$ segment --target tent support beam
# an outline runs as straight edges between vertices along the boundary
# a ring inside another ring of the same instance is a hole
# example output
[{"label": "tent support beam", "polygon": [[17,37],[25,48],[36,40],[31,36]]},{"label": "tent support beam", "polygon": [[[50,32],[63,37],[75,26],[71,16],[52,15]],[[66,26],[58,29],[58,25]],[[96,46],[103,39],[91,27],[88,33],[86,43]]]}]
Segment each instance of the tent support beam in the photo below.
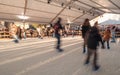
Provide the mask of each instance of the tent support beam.
[{"label": "tent support beam", "polygon": [[66,9],[68,5],[69,5],[75,0],[70,0],[70,1],[59,13],[52,19],[50,23],[52,23],[62,12]]},{"label": "tent support beam", "polygon": [[72,22],[73,22],[81,17],[85,15],[85,13],[72,20]]},{"label": "tent support beam", "polygon": [[[109,10],[114,13],[116,13],[110,9],[109,9],[98,3],[92,0],[89,0],[92,2],[104,8]],[[107,13],[107,12],[106,11],[106,13]]]},{"label": "tent support beam", "polygon": [[28,2],[28,0],[25,0],[24,12],[23,15],[26,15],[27,6]]},{"label": "tent support beam", "polygon": [[108,1],[110,2],[119,9],[120,9],[120,7],[112,1],[110,0]]},{"label": "tent support beam", "polygon": [[[87,13],[83,13],[83,14],[74,19],[73,19],[72,23],[73,22],[86,14]],[[88,9],[88,12],[92,10],[91,8],[89,11]]]},{"label": "tent support beam", "polygon": [[[28,1],[29,0],[25,0],[25,3],[23,15],[24,17],[26,14],[27,7]],[[25,25],[25,19],[23,19],[24,27]]]},{"label": "tent support beam", "polygon": [[80,1],[76,1],[78,2],[90,7],[94,8],[104,13],[106,12],[104,11],[99,9],[88,4]]}]

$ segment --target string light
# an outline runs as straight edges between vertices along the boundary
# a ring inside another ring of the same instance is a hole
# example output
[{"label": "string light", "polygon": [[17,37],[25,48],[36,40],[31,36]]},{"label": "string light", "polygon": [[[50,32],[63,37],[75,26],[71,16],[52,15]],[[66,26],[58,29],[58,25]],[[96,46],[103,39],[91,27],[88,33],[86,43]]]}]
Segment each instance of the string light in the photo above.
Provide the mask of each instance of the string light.
[{"label": "string light", "polygon": [[47,0],[49,1],[46,3],[50,4],[51,2],[51,0]]},{"label": "string light", "polygon": [[71,6],[69,6],[69,9],[71,9]]},{"label": "string light", "polygon": [[85,11],[83,9],[83,14],[85,14]]},{"label": "string light", "polygon": [[61,5],[63,8],[64,4],[64,3],[62,3]]},{"label": "string light", "polygon": [[95,16],[95,13],[93,13],[93,16]]}]

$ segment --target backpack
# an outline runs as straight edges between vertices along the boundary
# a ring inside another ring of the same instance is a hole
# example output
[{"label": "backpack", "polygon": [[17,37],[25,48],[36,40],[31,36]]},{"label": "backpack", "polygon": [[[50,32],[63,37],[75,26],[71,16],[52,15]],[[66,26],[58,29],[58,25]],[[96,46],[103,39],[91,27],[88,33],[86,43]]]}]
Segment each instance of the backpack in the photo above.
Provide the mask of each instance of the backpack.
[{"label": "backpack", "polygon": [[59,25],[57,23],[53,26],[54,30],[58,30],[59,29]]}]

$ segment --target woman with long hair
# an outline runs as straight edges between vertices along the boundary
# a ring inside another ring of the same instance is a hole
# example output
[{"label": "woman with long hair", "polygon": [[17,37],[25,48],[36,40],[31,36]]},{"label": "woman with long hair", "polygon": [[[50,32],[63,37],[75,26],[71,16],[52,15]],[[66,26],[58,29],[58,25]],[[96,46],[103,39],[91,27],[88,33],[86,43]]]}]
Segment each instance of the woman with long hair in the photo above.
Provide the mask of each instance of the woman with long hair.
[{"label": "woman with long hair", "polygon": [[83,53],[87,52],[86,51],[86,45],[87,39],[87,35],[91,27],[90,22],[89,24],[89,20],[90,19],[86,18],[82,26],[82,37],[84,40],[83,49]]}]

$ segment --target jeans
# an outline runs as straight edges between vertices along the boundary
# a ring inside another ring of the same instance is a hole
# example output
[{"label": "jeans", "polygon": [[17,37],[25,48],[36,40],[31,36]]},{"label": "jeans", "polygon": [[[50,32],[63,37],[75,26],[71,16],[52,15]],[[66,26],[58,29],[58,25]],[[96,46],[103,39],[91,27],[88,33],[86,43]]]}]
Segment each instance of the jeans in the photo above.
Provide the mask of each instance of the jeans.
[{"label": "jeans", "polygon": [[109,44],[109,40],[107,41],[103,41],[103,44],[105,47],[104,43],[107,42],[107,48],[109,49],[110,48]]},{"label": "jeans", "polygon": [[59,49],[60,49],[61,42],[60,38],[61,40],[60,34],[56,34],[55,32],[55,36],[57,40],[57,44],[56,48]]},{"label": "jeans", "polygon": [[89,49],[88,47],[88,50],[87,57],[85,62],[88,63],[90,62],[90,59],[93,53],[94,56],[93,63],[93,67],[94,67],[98,66],[97,62],[98,58],[97,50]]},{"label": "jeans", "polygon": [[12,35],[15,40],[13,41],[17,43],[19,42],[18,36],[14,34]]},{"label": "jeans", "polygon": [[115,37],[115,32],[112,32],[112,38],[111,42],[116,42]]}]

